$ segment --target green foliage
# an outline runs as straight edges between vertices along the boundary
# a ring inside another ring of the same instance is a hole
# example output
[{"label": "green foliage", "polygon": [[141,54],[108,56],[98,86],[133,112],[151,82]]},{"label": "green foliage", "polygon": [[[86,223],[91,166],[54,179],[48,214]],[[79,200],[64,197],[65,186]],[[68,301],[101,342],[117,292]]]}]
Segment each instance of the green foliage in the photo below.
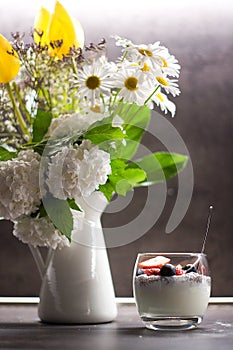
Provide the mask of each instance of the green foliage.
[{"label": "green foliage", "polygon": [[158,152],[148,155],[141,159],[136,160],[128,166],[135,169],[139,168],[144,170],[146,174],[146,181],[139,184],[141,186],[146,186],[166,181],[167,180],[174,176],[186,166],[188,160],[187,156],[181,154],[164,152]]},{"label": "green foliage", "polygon": [[113,192],[117,193],[117,194],[125,196],[127,192],[132,190],[134,186],[146,179],[146,175],[143,169],[137,168],[130,168],[124,159],[115,159],[111,161],[112,174],[110,175],[106,184],[101,186],[100,189],[105,195],[108,200],[110,200]]},{"label": "green foliage", "polygon": [[88,130],[84,136],[85,139],[89,139],[92,143],[97,145],[102,149],[110,152],[110,151],[112,147],[112,142],[122,141],[125,137],[125,135],[121,129],[117,127],[112,127],[112,125],[109,121],[108,119],[104,119],[101,124],[97,123]]},{"label": "green foliage", "polygon": [[80,211],[80,209],[77,204],[76,204],[74,199],[67,199],[67,203],[68,203],[70,208],[74,210]]},{"label": "green foliage", "polygon": [[[93,143],[97,145],[102,149],[110,153],[112,159],[119,158],[123,158],[128,160],[132,159],[138,148],[144,132],[148,125],[150,120],[150,110],[145,106],[140,106],[120,103],[111,116],[104,119],[100,122],[95,123],[86,133],[84,136],[85,139],[89,139]],[[112,126],[112,121],[115,116],[119,116],[123,121],[122,128]]]},{"label": "green foliage", "polygon": [[[150,119],[150,110],[145,106],[132,105],[120,103],[117,108],[111,116],[96,124],[95,127],[88,131],[85,136],[101,148],[109,152],[111,156],[111,163],[112,173],[109,175],[107,183],[98,187],[110,202],[113,192],[124,196],[135,187],[142,186],[146,186],[158,183],[163,182],[174,176],[185,167],[188,157],[180,154],[164,152],[158,152],[144,157],[133,162],[131,160],[135,154],[139,146],[144,133],[148,126]],[[112,120],[114,116],[118,116],[123,120],[122,127],[112,127]],[[116,148],[112,147],[113,142]]]},{"label": "green foliage", "polygon": [[99,188],[99,189],[105,196],[109,202],[110,202],[110,201],[115,190],[114,187],[110,181],[108,180],[104,185],[100,185]]},{"label": "green foliage", "polygon": [[122,158],[130,160],[136,153],[141,141],[143,135],[148,126],[150,119],[150,111],[148,107],[144,106],[139,106],[135,104],[125,104],[121,103],[117,108],[114,114],[119,116],[124,122],[122,125],[125,133],[125,142],[117,145],[117,148],[114,154],[113,153],[114,158]]},{"label": "green foliage", "polygon": [[5,161],[10,160],[16,157],[17,157],[17,152],[10,151],[4,147],[2,146],[0,146],[0,161]]},{"label": "green foliage", "polygon": [[51,112],[47,112],[42,110],[38,110],[33,124],[33,133],[32,142],[38,142],[42,141],[47,132],[49,127],[51,123],[52,117],[53,117]]},{"label": "green foliage", "polygon": [[71,234],[73,227],[73,219],[69,204],[66,200],[63,200],[55,198],[50,195],[47,195],[47,196],[43,198],[43,204],[48,216],[49,216],[55,227],[64,235],[70,240],[71,240]]},{"label": "green foliage", "polygon": [[147,186],[163,182],[174,176],[185,167],[188,160],[187,156],[175,153],[162,152],[158,152],[144,157],[133,162],[128,163],[123,159],[115,159],[111,161],[112,172],[105,185],[101,185],[99,189],[106,197],[110,201],[114,192],[125,196],[127,192],[132,190],[134,187]]}]

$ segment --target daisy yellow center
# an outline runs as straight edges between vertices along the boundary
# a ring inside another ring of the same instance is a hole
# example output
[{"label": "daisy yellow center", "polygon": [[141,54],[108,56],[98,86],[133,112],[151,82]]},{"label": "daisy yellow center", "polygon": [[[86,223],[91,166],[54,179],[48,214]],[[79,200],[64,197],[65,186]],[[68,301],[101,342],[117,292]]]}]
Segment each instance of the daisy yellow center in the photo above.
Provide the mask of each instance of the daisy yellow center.
[{"label": "daisy yellow center", "polygon": [[160,59],[162,64],[160,65],[165,68],[169,66],[168,65],[167,61],[163,58],[161,57]]},{"label": "daisy yellow center", "polygon": [[156,78],[158,82],[162,85],[167,86],[169,85],[167,81],[162,77],[161,76],[157,76]]},{"label": "daisy yellow center", "polygon": [[90,90],[94,90],[100,87],[101,83],[100,78],[94,75],[91,76],[90,76],[86,79],[85,83],[88,89],[89,88]]},{"label": "daisy yellow center", "polygon": [[144,62],[144,66],[140,69],[145,72],[146,71],[150,71],[150,67],[145,63]]},{"label": "daisy yellow center", "polygon": [[161,102],[164,102],[164,99],[160,93],[158,93],[157,96]]},{"label": "daisy yellow center", "polygon": [[96,113],[101,113],[101,110],[100,105],[95,105],[90,107],[91,111],[95,112]]},{"label": "daisy yellow center", "polygon": [[138,52],[144,56],[152,57],[153,55],[153,54],[150,50],[142,49],[137,50],[140,51]]},{"label": "daisy yellow center", "polygon": [[131,91],[133,91],[137,90],[138,79],[137,78],[132,76],[133,77],[129,77],[126,79],[124,84],[127,89]]}]

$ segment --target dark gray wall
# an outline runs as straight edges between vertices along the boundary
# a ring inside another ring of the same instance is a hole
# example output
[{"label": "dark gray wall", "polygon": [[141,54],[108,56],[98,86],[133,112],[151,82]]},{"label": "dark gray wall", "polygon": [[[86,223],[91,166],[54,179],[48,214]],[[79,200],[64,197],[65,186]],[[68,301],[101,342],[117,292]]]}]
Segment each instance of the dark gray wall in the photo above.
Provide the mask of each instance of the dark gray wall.
[{"label": "dark gray wall", "polygon": [[[182,93],[176,100],[177,112],[175,119],[170,120],[182,137],[190,153],[194,171],[195,181],[192,202],[183,220],[172,234],[165,234],[165,227],[175,202],[178,181],[174,179],[168,183],[169,193],[165,207],[158,221],[147,233],[137,240],[125,246],[109,249],[109,255],[117,296],[131,295],[131,275],[137,251],[196,251],[200,250],[206,223],[207,211],[210,204],[215,206],[211,229],[206,248],[213,279],[212,295],[217,296],[221,295],[226,296],[233,295],[232,255],[233,251],[232,196],[232,151],[233,123],[232,119],[233,101],[232,95],[233,81],[232,65],[233,61],[233,2],[224,0],[220,1],[174,1],[158,0],[141,2],[132,6],[127,5],[127,10],[122,7],[123,2],[106,2],[105,8],[98,2],[87,1],[84,8],[78,9],[77,3],[74,13],[81,21],[86,31],[87,41],[98,42],[103,36],[107,38],[113,33],[125,36],[139,43],[159,40],[175,54],[182,66],[180,85]],[[11,236],[11,224],[1,221],[0,276],[0,295],[38,295],[40,282],[38,274],[28,248]],[[27,30],[33,21],[34,11],[22,13],[17,9],[10,13],[10,21],[5,5],[1,4],[0,20],[0,32],[5,34],[17,28],[14,23],[18,23],[18,28]],[[125,210],[117,214],[104,214],[103,220],[104,226],[118,226],[119,222],[128,222],[137,212],[138,208],[143,207],[146,197],[146,188],[135,191],[133,200]],[[143,142],[155,151],[163,148],[159,142],[148,136]],[[114,58],[116,53],[110,44],[109,55]],[[81,1],[78,6],[84,6]]]}]

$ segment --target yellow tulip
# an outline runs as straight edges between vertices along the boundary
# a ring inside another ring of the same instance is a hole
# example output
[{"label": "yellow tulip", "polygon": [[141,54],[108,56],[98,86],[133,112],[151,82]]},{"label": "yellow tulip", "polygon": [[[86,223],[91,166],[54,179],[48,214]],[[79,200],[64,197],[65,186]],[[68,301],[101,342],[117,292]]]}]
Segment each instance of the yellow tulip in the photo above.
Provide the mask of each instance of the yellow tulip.
[{"label": "yellow tulip", "polygon": [[43,46],[49,45],[48,31],[48,27],[51,19],[51,13],[46,9],[42,7],[38,13],[35,18],[34,25],[34,40],[36,44]]},{"label": "yellow tulip", "polygon": [[35,30],[34,39],[37,44],[41,44],[43,46],[47,45],[49,48],[49,52],[51,56],[55,56],[60,59],[65,56],[69,53],[71,48],[83,48],[84,44],[84,33],[81,25],[76,19],[72,19],[60,2],[56,1],[54,11],[52,15],[46,9],[42,8],[36,17],[35,22]]},{"label": "yellow tulip", "polygon": [[8,83],[16,77],[19,71],[20,67],[20,63],[18,55],[15,51],[12,46],[9,42],[4,36],[0,34],[0,83]]}]

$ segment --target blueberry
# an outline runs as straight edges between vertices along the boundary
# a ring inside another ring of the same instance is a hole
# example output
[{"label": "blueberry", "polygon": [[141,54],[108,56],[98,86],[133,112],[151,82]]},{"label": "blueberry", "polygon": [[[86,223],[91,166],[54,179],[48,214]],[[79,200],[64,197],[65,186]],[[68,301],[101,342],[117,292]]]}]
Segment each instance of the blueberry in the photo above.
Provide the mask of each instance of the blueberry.
[{"label": "blueberry", "polygon": [[138,268],[136,273],[136,277],[137,276],[144,274],[144,270],[140,268]]},{"label": "blueberry", "polygon": [[160,275],[163,276],[171,276],[176,275],[176,269],[174,265],[170,264],[166,264],[162,266],[160,270]]},{"label": "blueberry", "polygon": [[192,264],[188,264],[186,265],[182,268],[182,269],[186,271],[186,273],[193,272],[197,273],[198,272],[197,268],[193,265]]}]

